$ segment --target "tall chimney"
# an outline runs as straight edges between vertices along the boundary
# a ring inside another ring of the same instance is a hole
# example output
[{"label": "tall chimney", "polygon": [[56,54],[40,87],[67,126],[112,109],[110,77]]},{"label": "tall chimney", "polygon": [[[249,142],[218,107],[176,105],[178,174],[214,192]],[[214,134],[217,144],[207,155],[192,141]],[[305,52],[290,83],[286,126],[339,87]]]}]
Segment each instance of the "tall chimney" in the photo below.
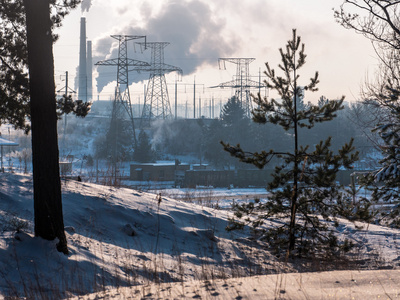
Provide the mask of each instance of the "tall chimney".
[{"label": "tall chimney", "polygon": [[87,41],[87,52],[86,61],[87,65],[86,69],[87,75],[87,101],[91,101],[93,97],[92,78],[92,43],[91,41]]},{"label": "tall chimney", "polygon": [[87,70],[86,57],[86,21],[84,17],[81,17],[80,36],[80,53],[79,60],[78,89],[78,99],[85,101],[87,101],[87,79],[88,81],[87,75],[86,68]]}]

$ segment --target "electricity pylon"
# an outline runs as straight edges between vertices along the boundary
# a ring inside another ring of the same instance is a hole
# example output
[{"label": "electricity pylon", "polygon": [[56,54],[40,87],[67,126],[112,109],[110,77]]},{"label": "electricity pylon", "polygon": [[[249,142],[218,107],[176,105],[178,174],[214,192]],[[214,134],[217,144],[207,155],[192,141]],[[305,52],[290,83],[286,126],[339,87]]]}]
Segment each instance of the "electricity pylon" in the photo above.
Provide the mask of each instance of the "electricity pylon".
[{"label": "electricity pylon", "polygon": [[143,38],[146,40],[146,36],[118,35],[111,35],[111,37],[119,41],[118,58],[100,61],[95,64],[99,66],[117,66],[117,85],[115,89],[115,96],[113,104],[110,128],[112,142],[111,140],[112,163],[113,167],[114,183],[115,184],[117,180],[117,176],[118,172],[117,163],[119,161],[118,148],[121,143],[119,136],[122,129],[119,125],[124,118],[124,109],[130,120],[133,137],[134,149],[137,149],[137,143],[132,105],[129,90],[129,85],[128,68],[134,66],[150,66],[147,62],[140,61],[128,58],[127,53],[127,42],[131,40]]},{"label": "electricity pylon", "polygon": [[181,68],[170,65],[164,63],[164,48],[170,43],[166,42],[149,42],[145,43],[137,43],[140,45],[152,49],[150,66],[136,66],[130,71],[145,71],[150,72],[149,81],[147,86],[146,95],[142,112],[142,122],[145,121],[148,125],[151,119],[166,119],[172,117],[171,107],[170,105],[166,80],[165,78],[165,74],[176,71],[177,72],[182,73]]},{"label": "electricity pylon", "polygon": [[133,112],[129,89],[129,79],[128,74],[129,72],[128,67],[142,67],[151,66],[146,62],[145,62],[128,58],[127,53],[127,42],[131,40],[144,38],[146,41],[146,36],[120,35],[111,35],[111,37],[119,41],[118,58],[100,61],[95,64],[101,66],[117,66],[117,85],[115,91],[115,96],[113,106],[112,119],[121,116],[122,112],[122,106],[126,111],[130,119],[132,128],[134,143],[136,147],[137,140],[136,137]]},{"label": "electricity pylon", "polygon": [[237,65],[236,71],[236,75],[233,80],[228,82],[222,83],[217,86],[211,87],[214,88],[218,87],[223,88],[228,87],[236,89],[235,92],[235,97],[240,100],[242,106],[247,116],[250,117],[252,109],[252,103],[250,93],[250,88],[257,88],[266,87],[264,83],[258,82],[250,79],[249,66],[250,63],[256,59],[254,58],[219,58],[219,68],[222,69],[220,64],[223,64],[223,69],[226,69],[225,62],[233,63]]}]

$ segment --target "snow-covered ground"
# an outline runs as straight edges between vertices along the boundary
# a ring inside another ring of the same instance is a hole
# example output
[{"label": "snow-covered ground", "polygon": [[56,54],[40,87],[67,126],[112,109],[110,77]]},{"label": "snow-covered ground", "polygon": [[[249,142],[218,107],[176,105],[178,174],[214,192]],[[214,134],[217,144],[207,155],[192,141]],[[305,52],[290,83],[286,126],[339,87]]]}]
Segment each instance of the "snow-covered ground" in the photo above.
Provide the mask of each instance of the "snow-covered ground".
[{"label": "snow-covered ground", "polygon": [[201,206],[205,206],[222,209],[231,209],[232,205],[254,200],[255,198],[264,199],[267,194],[266,188],[221,188],[199,187],[196,188],[179,188],[151,189],[148,192],[156,194],[162,193],[161,194],[173,199],[180,200],[197,204]]},{"label": "snow-covered ground", "polygon": [[[32,299],[57,299],[94,293],[89,298],[157,298],[179,298],[172,295],[166,296],[168,290],[177,292],[188,285],[186,298],[226,298],[261,299],[267,284],[262,277],[243,278],[249,276],[275,274],[275,284],[279,284],[279,298],[297,298],[285,286],[291,286],[291,282],[299,282],[308,275],[299,275],[290,279],[292,275],[281,275],[308,269],[323,269],[317,262],[283,263],[261,247],[260,243],[251,241],[246,230],[231,232],[224,231],[232,212],[181,200],[175,200],[165,196],[168,192],[162,192],[160,203],[156,194],[137,191],[132,189],[108,187],[91,183],[72,181],[63,181],[63,211],[70,254],[66,256],[56,251],[55,246],[56,241],[47,241],[33,237],[33,200],[31,176],[1,173],[0,181],[0,296],[25,297]],[[357,243],[356,259],[360,262],[358,266],[365,269],[383,266],[394,269],[398,283],[398,272],[400,256],[400,230],[386,228],[381,226],[341,221],[339,235],[346,235]],[[342,299],[338,289],[352,291],[354,284],[345,279],[338,280],[331,286],[333,298]],[[246,191],[216,191],[210,196],[223,197],[246,197]],[[386,286],[386,275],[385,271],[379,271],[382,288]],[[315,284],[311,289],[329,288],[314,278]],[[400,297],[399,290],[392,289],[386,293]],[[351,266],[337,264],[337,269],[345,269]],[[165,294],[156,295],[164,289]],[[258,297],[256,291],[262,293]]]},{"label": "snow-covered ground", "polygon": [[284,273],[269,275],[187,282],[181,283],[174,283],[152,284],[127,288],[114,289],[99,293],[90,294],[76,299],[175,299],[249,299],[254,300],[277,299],[314,299],[318,300],[325,299],[398,299],[400,295],[400,271],[394,270],[379,271],[375,270],[363,271],[343,271],[303,273]]}]

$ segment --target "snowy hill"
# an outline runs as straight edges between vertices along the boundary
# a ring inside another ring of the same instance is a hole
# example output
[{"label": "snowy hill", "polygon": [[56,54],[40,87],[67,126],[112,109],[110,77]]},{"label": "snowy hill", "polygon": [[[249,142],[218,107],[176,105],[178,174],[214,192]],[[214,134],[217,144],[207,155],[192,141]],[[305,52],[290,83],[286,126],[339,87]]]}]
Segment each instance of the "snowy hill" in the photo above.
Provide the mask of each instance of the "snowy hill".
[{"label": "snowy hill", "polygon": [[[157,195],[128,189],[102,186],[96,184],[72,181],[63,181],[63,200],[64,220],[70,253],[68,257],[56,251],[55,243],[33,237],[33,203],[32,180],[30,176],[2,173],[0,179],[0,295],[36,299],[46,298],[53,299],[76,296],[120,287],[143,286],[155,283],[190,282],[194,280],[213,280],[258,275],[287,273],[307,269],[307,265],[284,264],[262,248],[260,243],[247,239],[248,232],[225,232],[230,211],[226,210],[217,210],[161,196],[161,202]],[[375,268],[383,265],[395,269],[399,267],[400,231],[372,225],[358,229],[351,223],[343,221],[340,228],[343,234],[348,234],[358,245],[357,260],[364,261],[362,268]],[[345,270],[349,266],[336,266]]]}]

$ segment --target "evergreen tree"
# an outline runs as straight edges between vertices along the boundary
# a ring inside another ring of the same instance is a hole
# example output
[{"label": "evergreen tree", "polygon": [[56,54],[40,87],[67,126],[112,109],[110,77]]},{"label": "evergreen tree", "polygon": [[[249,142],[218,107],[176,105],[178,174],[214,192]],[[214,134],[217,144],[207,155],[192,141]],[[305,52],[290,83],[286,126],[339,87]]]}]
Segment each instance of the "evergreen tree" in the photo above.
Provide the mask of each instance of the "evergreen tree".
[{"label": "evergreen tree", "polygon": [[[400,70],[399,66],[400,54],[400,28],[399,17],[400,1],[396,0],[385,1],[379,0],[362,0],[358,1],[344,1],[339,10],[335,10],[335,17],[341,25],[363,35],[373,43],[380,62],[376,77],[371,83],[367,81],[363,88],[364,99],[363,104],[364,111],[360,114],[362,123],[365,128],[371,124],[375,127],[371,132],[378,133],[381,139],[379,147],[384,157],[380,162],[381,166],[378,170],[367,175],[363,182],[364,187],[373,189],[372,201],[394,202],[394,207],[388,212],[382,212],[382,217],[385,222],[393,226],[400,227],[400,199],[399,192],[400,182],[399,178],[400,128]],[[364,122],[365,111],[371,112],[368,119]]]},{"label": "evergreen tree", "polygon": [[119,162],[126,161],[132,158],[133,151],[132,147],[133,143],[133,138],[131,132],[132,132],[128,122],[120,118],[112,118],[109,129],[106,134],[105,140],[101,139],[97,141],[96,156],[100,158],[105,158],[115,165]]},{"label": "evergreen tree", "polygon": [[[300,88],[298,71],[305,63],[304,45],[293,29],[292,39],[288,41],[285,51],[280,49],[282,63],[278,66],[284,75],[280,76],[266,62],[266,85],[279,94],[280,99],[271,99],[263,98],[259,95],[254,100],[258,107],[253,112],[253,122],[264,124],[268,122],[280,126],[292,136],[293,150],[286,152],[278,152],[273,149],[266,151],[251,153],[243,151],[239,145],[235,146],[224,144],[225,150],[242,161],[263,168],[274,157],[280,158],[281,163],[275,167],[272,180],[268,185],[269,196],[266,202],[258,201],[234,206],[236,219],[232,219],[228,229],[235,229],[242,228],[248,223],[279,252],[285,248],[289,254],[296,250],[298,254],[311,253],[325,247],[332,249],[338,246],[337,240],[333,235],[329,224],[335,224],[335,218],[340,215],[347,215],[348,200],[340,191],[336,183],[336,175],[341,167],[349,168],[357,158],[357,153],[353,153],[352,140],[344,146],[335,154],[330,150],[331,144],[331,137],[319,142],[312,151],[309,146],[301,146],[299,142],[299,128],[305,128],[310,129],[317,123],[328,121],[334,118],[336,112],[343,108],[342,104],[343,100],[329,101],[320,106],[309,104],[298,107],[299,99],[305,91],[317,91],[318,75],[317,71],[308,84]],[[261,226],[266,219],[279,219],[281,226],[267,230],[262,230]],[[252,214],[256,218],[249,218]]]},{"label": "evergreen tree", "polygon": [[[250,127],[250,119],[247,117],[245,109],[242,106],[242,104],[236,96],[232,96],[228,101],[223,107],[222,109],[220,118],[221,130],[219,134],[219,141],[223,140],[228,143],[231,143],[235,141],[240,141],[240,144],[245,147],[249,147],[249,143],[250,139],[249,134],[251,130]],[[229,159],[225,159],[227,165],[232,165],[239,168],[240,161]]]},{"label": "evergreen tree", "polygon": [[222,108],[221,115],[221,119],[224,126],[231,127],[235,126],[238,122],[241,122],[247,118],[246,115],[245,111],[242,106],[240,101],[236,96],[232,96],[228,101]]},{"label": "evergreen tree", "polygon": [[[28,68],[28,57],[27,32],[25,8],[26,4],[25,1],[3,0],[0,6],[0,43],[1,47],[0,56],[0,125],[6,123],[12,124],[17,129],[23,129],[26,133],[30,131],[31,126],[29,122],[30,118],[30,103]],[[52,0],[47,1],[51,8],[49,15],[51,19],[50,30],[55,27],[60,27],[64,17],[70,10],[79,4],[82,0],[70,0],[66,1]],[[52,35],[53,42],[57,39],[57,35]]]},{"label": "evergreen tree", "polygon": [[227,158],[224,151],[220,146],[220,142],[223,137],[223,128],[222,123],[220,119],[215,119],[211,121],[210,125],[206,127],[205,135],[204,140],[204,158],[212,165],[217,168],[222,168],[228,165],[229,160]]},{"label": "evergreen tree", "polygon": [[241,141],[242,145],[245,141],[248,135],[249,127],[250,123],[245,111],[239,99],[233,95],[223,107],[221,113],[221,123],[223,130],[223,136],[226,141],[231,142],[235,139]]},{"label": "evergreen tree", "polygon": [[25,27],[24,10],[22,1],[2,1],[0,8],[0,43],[1,47],[0,56],[0,124],[7,123],[13,124],[15,128],[24,130],[28,133],[30,126],[25,117],[30,114],[29,101],[29,87],[28,72],[25,67],[27,63],[26,31]]},{"label": "evergreen tree", "polygon": [[204,135],[204,157],[209,163],[218,168],[228,167],[231,165],[237,165],[238,161],[230,158],[226,156],[224,151],[220,146],[220,141],[224,140],[228,142],[239,141],[246,146],[248,146],[248,136],[251,129],[249,120],[244,110],[240,101],[237,97],[234,96],[229,98],[226,104],[222,107],[220,118],[212,121],[209,126],[205,126]]},{"label": "evergreen tree", "polygon": [[[383,122],[379,123],[373,131],[377,131],[383,142],[380,148],[384,158],[378,162],[381,164],[379,169],[368,174],[364,179],[363,183],[364,187],[372,190],[372,201],[376,202],[380,201],[392,203],[393,207],[387,212],[382,212],[382,218],[385,223],[396,227],[400,227],[400,197],[399,193],[400,183],[400,98],[400,87],[394,87],[389,83],[386,88],[386,92],[381,94],[375,101],[375,105],[381,108],[381,112],[386,115]],[[373,104],[371,100],[369,105]]]},{"label": "evergreen tree", "polygon": [[68,249],[64,231],[61,198],[61,187],[59,175],[57,135],[57,122],[52,45],[58,36],[52,34],[53,27],[59,27],[64,16],[73,8],[79,4],[81,0],[69,0],[65,1],[51,0],[24,1],[3,0],[0,7],[0,42],[1,46],[0,57],[0,123],[8,122],[18,129],[23,129],[27,132],[32,129],[33,184],[34,192],[35,235],[50,240],[58,238],[57,250],[67,253]]},{"label": "evergreen tree", "polygon": [[84,102],[81,100],[72,100],[72,96],[68,94],[68,96],[64,94],[61,98],[56,101],[56,102],[57,115],[59,119],[64,114],[68,114],[72,113],[77,116],[82,118],[84,117],[89,113],[92,102]]},{"label": "evergreen tree", "polygon": [[133,157],[135,161],[145,163],[154,162],[155,160],[155,154],[150,143],[150,141],[149,137],[144,130],[141,130],[139,134],[138,143],[137,147],[135,150]]}]

